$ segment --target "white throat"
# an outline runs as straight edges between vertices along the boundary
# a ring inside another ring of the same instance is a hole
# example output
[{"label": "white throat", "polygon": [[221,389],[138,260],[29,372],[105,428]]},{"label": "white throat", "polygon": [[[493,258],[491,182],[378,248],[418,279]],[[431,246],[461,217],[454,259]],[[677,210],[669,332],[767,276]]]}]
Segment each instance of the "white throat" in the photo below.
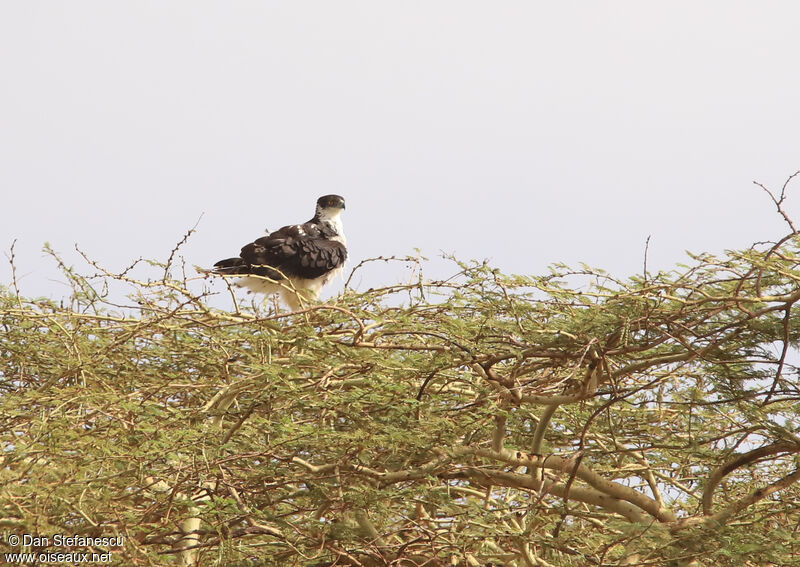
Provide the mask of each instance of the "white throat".
[{"label": "white throat", "polygon": [[334,229],[338,237],[333,239],[346,244],[346,239],[344,233],[341,217],[342,209],[321,209],[317,211],[317,216],[320,222],[326,223]]}]

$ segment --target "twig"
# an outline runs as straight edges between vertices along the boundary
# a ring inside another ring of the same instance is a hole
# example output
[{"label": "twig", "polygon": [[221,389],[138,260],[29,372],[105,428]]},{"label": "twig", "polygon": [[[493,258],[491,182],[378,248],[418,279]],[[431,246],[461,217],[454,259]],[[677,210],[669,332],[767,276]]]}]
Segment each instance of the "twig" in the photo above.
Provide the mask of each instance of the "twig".
[{"label": "twig", "polygon": [[776,196],[766,186],[759,182],[753,181],[754,184],[762,188],[769,196],[775,205],[779,214],[781,215],[790,227],[793,234],[797,234],[798,232],[790,218],[783,208],[783,204],[786,198],[786,192],[789,184],[792,180],[794,178],[800,174],[800,170],[799,170],[789,176],[783,185],[781,191],[780,196],[776,198]]},{"label": "twig", "polygon": [[[413,257],[409,256],[403,257],[390,256],[390,257],[379,256],[374,258],[368,258],[361,261],[351,270],[350,274],[344,284],[344,288],[348,289],[355,274],[359,269],[368,263],[373,262],[382,261],[387,263],[391,261],[406,262],[413,262],[417,266],[423,258],[421,256]],[[413,270],[412,275],[413,277]]]},{"label": "twig", "polygon": [[12,272],[12,284],[15,291],[16,296],[18,304],[22,308],[19,286],[18,284],[16,267],[15,262],[15,247],[17,240],[15,238],[11,245],[9,253],[5,255],[9,260]]},{"label": "twig", "polygon": [[772,385],[769,392],[765,398],[762,405],[767,405],[775,394],[781,381],[786,359],[788,352],[790,339],[789,337],[791,313],[793,304],[788,304],[785,309],[783,320],[783,337],[782,341],[783,345],[776,372]]},{"label": "twig", "polygon": [[169,272],[174,256],[180,247],[187,242],[188,238],[194,233],[202,218],[204,213],[202,213],[198,219],[193,227],[187,231],[183,237],[176,245],[172,250],[168,259],[165,266],[165,270],[163,280],[166,281],[169,277]]}]

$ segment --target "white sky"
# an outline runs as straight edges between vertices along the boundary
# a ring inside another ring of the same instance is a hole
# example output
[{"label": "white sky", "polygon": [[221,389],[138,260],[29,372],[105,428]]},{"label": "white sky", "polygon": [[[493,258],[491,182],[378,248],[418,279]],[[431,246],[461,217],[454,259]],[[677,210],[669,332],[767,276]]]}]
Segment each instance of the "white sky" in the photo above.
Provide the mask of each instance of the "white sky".
[{"label": "white sky", "polygon": [[[165,260],[175,244],[203,213],[197,232],[181,251],[189,263],[210,266],[264,231],[310,218],[317,196],[335,192],[347,198],[345,222],[352,264],[374,255],[453,252],[461,259],[488,259],[506,272],[543,273],[551,262],[586,262],[622,276],[641,270],[645,239],[651,234],[650,269],[667,268],[686,260],[683,250],[715,252],[781,236],[789,231],[753,179],[777,189],[800,165],[800,3],[795,1],[539,2],[402,1],[73,1],[0,0],[0,246],[7,252],[14,238],[21,286],[24,295],[66,294],[41,249],[46,240],[80,266],[71,249],[75,243],[113,270],[141,256]],[[399,267],[363,273],[362,287],[393,283],[403,276]],[[800,223],[800,178],[787,206]],[[0,282],[9,283],[10,268],[0,264]]]}]

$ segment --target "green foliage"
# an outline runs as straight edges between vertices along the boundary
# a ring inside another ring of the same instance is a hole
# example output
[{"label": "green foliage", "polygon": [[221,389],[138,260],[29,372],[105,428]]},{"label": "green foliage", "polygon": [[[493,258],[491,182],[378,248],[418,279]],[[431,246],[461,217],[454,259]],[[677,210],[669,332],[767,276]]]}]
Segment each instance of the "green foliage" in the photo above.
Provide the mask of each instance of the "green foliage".
[{"label": "green foliage", "polygon": [[[0,437],[3,444],[0,499],[5,534],[124,536],[125,545],[111,550],[120,563],[134,565],[483,565],[800,565],[795,529],[798,524],[798,374],[792,363],[800,330],[793,308],[799,299],[798,238],[788,238],[772,249],[732,252],[722,259],[704,254],[678,270],[620,280],[591,267],[555,266],[547,276],[506,276],[483,264],[458,264],[459,275],[444,282],[422,282],[354,293],[291,315],[240,305],[232,312],[210,308],[201,282],[182,279],[135,281],[125,273],[87,278],[63,267],[76,293],[68,307],[46,299],[25,299],[6,287],[0,297]],[[131,286],[130,306],[114,306],[105,289],[116,282]]]}]

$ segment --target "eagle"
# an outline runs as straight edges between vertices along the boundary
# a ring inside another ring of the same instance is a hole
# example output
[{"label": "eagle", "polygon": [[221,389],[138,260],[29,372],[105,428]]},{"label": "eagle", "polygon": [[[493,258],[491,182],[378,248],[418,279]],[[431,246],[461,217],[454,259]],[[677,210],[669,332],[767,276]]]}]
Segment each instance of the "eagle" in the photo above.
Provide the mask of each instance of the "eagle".
[{"label": "eagle", "polygon": [[278,293],[281,299],[293,310],[299,310],[304,302],[315,300],[324,286],[343,271],[347,256],[346,241],[340,216],[345,207],[345,199],[338,195],[324,195],[317,200],[314,218],[305,223],[289,225],[259,238],[241,248],[240,256],[217,261],[210,272],[225,276],[242,276],[235,285],[260,293],[270,294]]}]

